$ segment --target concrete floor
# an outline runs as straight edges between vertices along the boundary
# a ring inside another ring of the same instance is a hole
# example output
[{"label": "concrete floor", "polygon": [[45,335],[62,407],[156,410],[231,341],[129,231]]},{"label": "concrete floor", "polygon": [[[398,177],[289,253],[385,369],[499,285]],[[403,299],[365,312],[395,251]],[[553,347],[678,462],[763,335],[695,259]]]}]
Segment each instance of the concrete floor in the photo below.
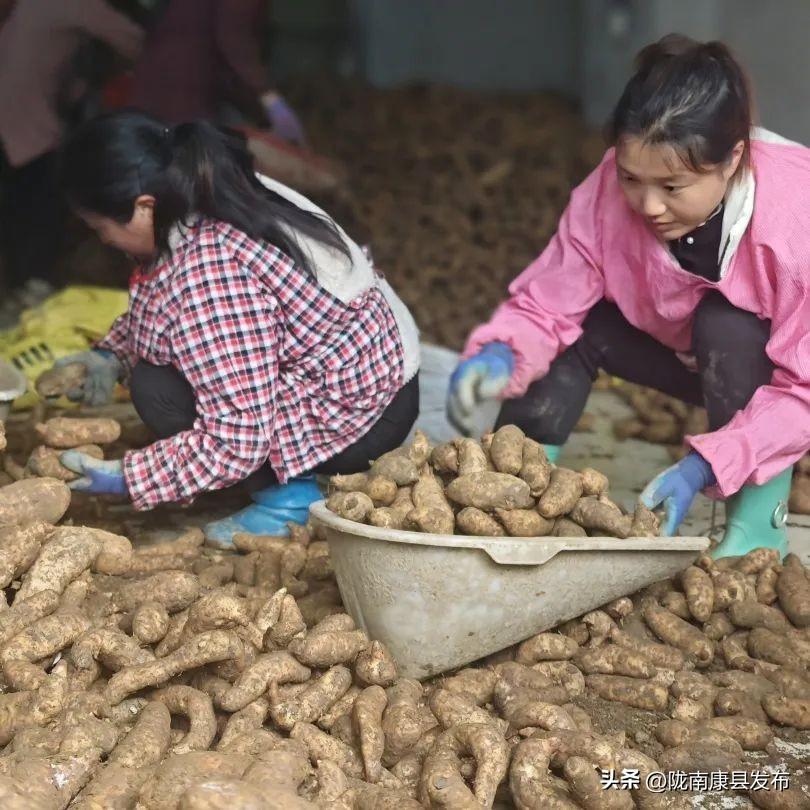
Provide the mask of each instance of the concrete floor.
[{"label": "concrete floor", "polygon": [[[612,434],[613,421],[633,415],[628,405],[611,392],[594,391],[585,409],[595,417],[593,432],[574,434],[565,447],[560,462],[575,469],[592,466],[608,475],[614,500],[630,508],[646,484],[659,472],[672,463],[665,447],[634,439],[619,442]],[[424,345],[421,378],[421,415],[418,424],[434,441],[445,441],[456,433],[446,420],[444,407],[449,377],[457,361],[457,353],[439,347]],[[724,506],[699,495],[681,529],[681,534],[687,536],[708,536],[721,539],[724,519]],[[810,516],[791,515],[788,524],[789,549],[797,554],[807,566],[810,562]],[[482,432],[492,424],[494,413],[491,409],[480,416],[479,427]]]}]

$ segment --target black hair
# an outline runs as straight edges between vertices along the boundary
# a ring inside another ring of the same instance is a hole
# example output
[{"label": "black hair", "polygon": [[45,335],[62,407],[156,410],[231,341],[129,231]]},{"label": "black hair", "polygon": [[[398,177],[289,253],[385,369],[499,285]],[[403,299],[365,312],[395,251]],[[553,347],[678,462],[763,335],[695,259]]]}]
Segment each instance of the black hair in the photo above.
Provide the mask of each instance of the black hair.
[{"label": "black hair", "polygon": [[155,197],[154,216],[155,244],[161,256],[169,252],[169,235],[175,224],[187,222],[194,213],[229,223],[251,237],[272,243],[313,276],[314,271],[295,234],[309,237],[348,256],[348,249],[331,219],[303,209],[266,187],[255,176],[252,157],[241,137],[206,122],[186,123],[170,128],[154,118],[137,112],[124,111],[100,116],[79,127],[68,139],[61,152],[60,171],[62,185],[71,206],[125,223],[132,219],[136,199],[143,194]]},{"label": "black hair", "polygon": [[750,149],[750,131],[753,117],[751,92],[745,72],[725,44],[717,41],[700,43],[682,35],[671,34],[641,50],[636,58],[634,74],[627,84],[608,122],[606,134],[609,142],[615,146],[624,136],[635,136],[650,144],[671,146],[686,165],[697,171],[707,164],[716,165],[728,160],[736,144],[742,140],[745,147],[740,166],[747,166]]}]

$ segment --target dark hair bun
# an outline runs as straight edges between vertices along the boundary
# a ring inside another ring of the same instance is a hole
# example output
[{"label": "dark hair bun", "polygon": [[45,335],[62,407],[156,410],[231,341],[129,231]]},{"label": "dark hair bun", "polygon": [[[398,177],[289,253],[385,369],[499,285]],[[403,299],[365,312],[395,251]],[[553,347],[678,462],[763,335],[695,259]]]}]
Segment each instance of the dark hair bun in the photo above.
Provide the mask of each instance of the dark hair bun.
[{"label": "dark hair bun", "polygon": [[636,69],[614,110],[607,128],[608,139],[613,145],[627,135],[638,137],[651,144],[666,144],[674,148],[688,166],[696,169],[725,162],[740,141],[746,146],[743,162],[747,161],[752,114],[751,94],[745,72],[725,44],[716,41],[701,43],[679,34],[670,34],[642,49],[635,59]]}]

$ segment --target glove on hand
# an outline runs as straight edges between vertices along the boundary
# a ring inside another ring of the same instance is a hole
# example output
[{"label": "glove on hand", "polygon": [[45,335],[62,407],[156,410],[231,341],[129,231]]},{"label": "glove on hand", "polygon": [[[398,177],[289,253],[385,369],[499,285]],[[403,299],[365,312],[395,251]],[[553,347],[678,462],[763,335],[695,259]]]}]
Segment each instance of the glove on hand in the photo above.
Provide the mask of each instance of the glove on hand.
[{"label": "glove on hand", "polygon": [[60,461],[65,467],[83,476],[67,485],[72,489],[93,494],[105,494],[128,495],[123,470],[123,463],[119,460],[100,460],[75,450],[68,450],[60,455]]},{"label": "glove on hand", "polygon": [[497,398],[506,387],[513,372],[515,363],[513,352],[507,344],[494,342],[485,345],[477,354],[461,362],[451,375],[447,405],[448,418],[457,429],[466,435],[470,435],[475,426],[473,418],[476,407],[485,401]]},{"label": "glove on hand", "polygon": [[61,358],[53,364],[57,368],[76,363],[84,365],[86,369],[86,376],[83,388],[67,392],[68,399],[92,406],[97,406],[108,404],[112,399],[114,388],[123,370],[121,364],[113,353],[105,350],[90,350]]},{"label": "glove on hand", "polygon": [[710,464],[697,453],[692,451],[678,463],[668,468],[655,477],[645,488],[640,497],[641,502],[649,509],[655,509],[663,503],[666,515],[661,531],[663,535],[672,535],[684,519],[697,493],[717,482]]},{"label": "glove on hand", "polygon": [[283,98],[277,95],[265,104],[265,109],[272,126],[271,131],[288,142],[302,146],[306,144],[306,138],[303,126],[297,115]]}]

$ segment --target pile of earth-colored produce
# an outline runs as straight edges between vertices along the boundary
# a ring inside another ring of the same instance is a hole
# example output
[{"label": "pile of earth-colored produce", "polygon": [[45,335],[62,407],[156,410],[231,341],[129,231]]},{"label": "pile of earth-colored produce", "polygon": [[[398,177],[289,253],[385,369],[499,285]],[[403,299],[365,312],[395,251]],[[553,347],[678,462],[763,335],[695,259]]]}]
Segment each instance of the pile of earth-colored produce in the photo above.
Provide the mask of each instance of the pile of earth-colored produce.
[{"label": "pile of earth-colored produce", "polygon": [[614,433],[618,439],[639,438],[652,442],[669,445],[674,459],[681,458],[686,452],[682,443],[685,435],[705,433],[709,428],[707,415],[705,409],[690,405],[657,391],[630,383],[623,382],[609,387],[617,394],[635,411],[633,416],[617,421],[614,425]]},{"label": "pile of earth-colored produce", "polygon": [[[4,808],[156,808],[475,808],[668,808],[690,806],[684,794],[646,789],[644,776],[655,771],[760,771],[763,760],[778,761],[779,740],[805,741],[810,722],[810,579],[798,559],[759,549],[742,558],[717,561],[703,556],[678,576],[602,607],[468,668],[422,684],[400,677],[384,645],[370,639],[344,614],[321,528],[295,528],[289,538],[238,535],[232,554],[205,548],[200,530],[190,528],[171,541],[135,546],[121,534],[61,522],[71,500],[65,482],[49,477],[24,479],[0,488],[0,577],[5,599],[0,611],[0,805]],[[809,803],[805,772],[796,764],[789,790],[751,790],[750,799],[765,808],[803,808]],[[640,772],[640,784],[630,790],[604,789],[599,769]],[[412,448],[379,462],[411,459]],[[493,435],[488,457],[502,459]],[[460,464],[466,446],[453,444]]]},{"label": "pile of earth-colored produce", "polygon": [[564,536],[654,537],[659,533],[657,516],[638,503],[633,514],[627,514],[608,497],[609,482],[605,475],[590,467],[578,472],[549,463],[542,445],[526,436],[520,428],[509,424],[483,437],[480,443],[470,438],[461,438],[434,447],[420,430],[411,446],[399,448],[375,460],[368,473],[332,477],[327,507],[341,517],[381,527],[444,534],[529,537]]},{"label": "pile of earth-colored produce", "polygon": [[426,85],[379,90],[357,82],[329,82],[316,88],[304,82],[287,88],[289,97],[303,114],[310,139],[318,151],[342,161],[348,178],[336,196],[319,200],[353,237],[369,243],[376,263],[414,313],[425,340],[459,350],[469,332],[486,318],[506,295],[509,282],[538,255],[553,234],[571,190],[599,160],[605,145],[587,128],[573,106],[553,94],[492,94]]}]

